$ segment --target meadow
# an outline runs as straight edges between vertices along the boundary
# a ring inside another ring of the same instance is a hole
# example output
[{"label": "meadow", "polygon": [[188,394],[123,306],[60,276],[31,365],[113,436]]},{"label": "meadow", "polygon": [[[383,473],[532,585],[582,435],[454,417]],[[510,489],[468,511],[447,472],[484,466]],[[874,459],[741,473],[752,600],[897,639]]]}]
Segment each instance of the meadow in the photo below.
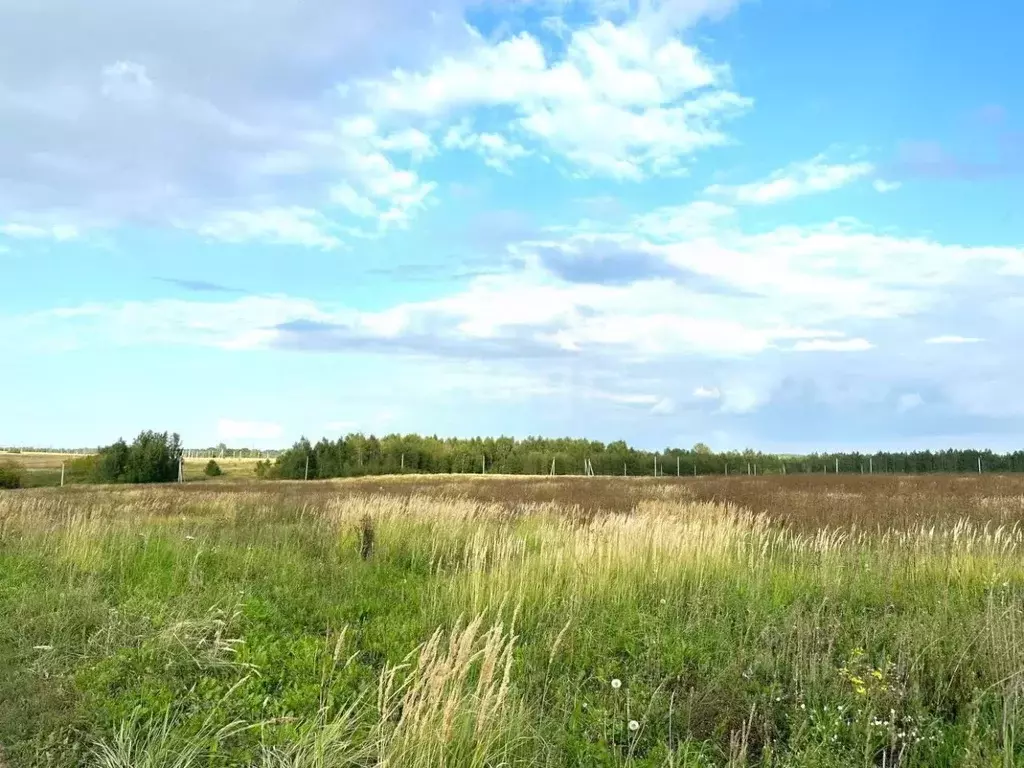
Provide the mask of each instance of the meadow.
[{"label": "meadow", "polygon": [[218,481],[159,487],[78,487],[0,491],[0,741],[8,766],[327,768],[333,766],[766,766],[800,768],[863,766],[1011,766],[1024,764],[1022,689],[1024,669],[1024,477],[1016,476],[849,476],[649,478],[400,477],[321,482]]},{"label": "meadow", "polygon": [[[69,454],[42,452],[23,452],[13,453],[0,451],[0,465],[12,465],[24,471],[23,478],[25,487],[56,487],[60,485],[61,466],[81,458],[83,454]],[[255,458],[243,458],[225,457],[216,459],[223,474],[220,479],[247,480],[255,478],[256,465],[259,460]],[[210,459],[205,458],[185,458],[183,466],[185,480],[191,482],[206,480],[203,470]]]}]

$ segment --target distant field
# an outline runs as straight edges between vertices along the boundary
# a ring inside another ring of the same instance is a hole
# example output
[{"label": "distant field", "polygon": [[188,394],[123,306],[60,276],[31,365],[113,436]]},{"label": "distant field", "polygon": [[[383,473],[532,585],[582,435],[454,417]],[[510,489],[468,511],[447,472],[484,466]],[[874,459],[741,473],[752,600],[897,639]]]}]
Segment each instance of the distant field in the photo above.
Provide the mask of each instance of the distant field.
[{"label": "distant field", "polygon": [[21,452],[15,453],[0,451],[0,462],[11,462],[28,470],[35,470],[60,469],[62,462],[70,461],[76,458],[81,458],[84,454],[70,454]]},{"label": "distant field", "polygon": [[1024,609],[1024,476],[643,478],[478,476],[384,477],[331,481],[236,482],[0,491],[0,743],[9,765],[32,768],[534,768],[998,768],[1024,765]]},{"label": "distant field", "polygon": [[[62,463],[69,462],[86,454],[69,454],[24,452],[18,453],[0,452],[0,463],[11,462],[28,470],[27,484],[35,486],[59,484],[60,470]],[[246,479],[255,477],[255,468],[259,458],[237,458],[225,457],[216,460],[223,473],[220,479]],[[190,482],[207,479],[203,472],[209,460],[210,459],[186,459],[184,463],[185,479]]]}]

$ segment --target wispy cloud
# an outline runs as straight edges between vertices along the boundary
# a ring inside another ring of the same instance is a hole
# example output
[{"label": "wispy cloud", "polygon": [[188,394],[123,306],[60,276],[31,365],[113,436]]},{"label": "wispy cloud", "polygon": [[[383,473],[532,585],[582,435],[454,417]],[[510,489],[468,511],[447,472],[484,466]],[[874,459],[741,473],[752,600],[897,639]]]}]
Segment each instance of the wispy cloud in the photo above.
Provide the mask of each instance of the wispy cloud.
[{"label": "wispy cloud", "polygon": [[74,240],[80,237],[80,232],[78,228],[70,225],[41,225],[11,222],[13,223],[0,224],[0,236],[5,236],[12,239],[29,240],[47,239],[59,242]]},{"label": "wispy cloud", "polygon": [[218,214],[198,227],[199,234],[205,237],[230,243],[261,242],[280,245],[294,245],[329,250],[341,247],[342,241],[332,233],[332,224],[318,211],[306,208],[292,207],[246,211],[229,211]]},{"label": "wispy cloud", "polygon": [[737,204],[768,205],[799,197],[833,191],[872,174],[875,166],[867,161],[844,163],[829,163],[823,154],[811,160],[792,164],[773,173],[764,179],[742,185],[711,185],[704,190],[706,194],[723,197]]},{"label": "wispy cloud", "polygon": [[860,352],[867,351],[873,348],[873,344],[868,340],[861,338],[854,338],[850,339],[813,339],[798,342],[792,347],[793,351],[802,352]]},{"label": "wispy cloud", "polygon": [[241,293],[240,289],[234,288],[217,283],[200,280],[158,277],[157,280],[183,289],[189,291],[199,293]]},{"label": "wispy cloud", "polygon": [[925,343],[936,345],[963,344],[971,344],[983,341],[981,338],[973,337],[968,337],[956,335],[944,335],[928,338]]}]

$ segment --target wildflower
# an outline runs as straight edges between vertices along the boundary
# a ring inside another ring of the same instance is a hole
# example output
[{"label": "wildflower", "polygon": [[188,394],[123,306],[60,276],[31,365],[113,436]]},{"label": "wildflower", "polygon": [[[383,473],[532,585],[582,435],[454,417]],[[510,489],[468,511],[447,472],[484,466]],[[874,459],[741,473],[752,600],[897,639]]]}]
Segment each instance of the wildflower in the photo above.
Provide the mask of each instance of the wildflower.
[{"label": "wildflower", "polygon": [[53,650],[53,646],[49,645],[37,645],[39,646],[34,646],[34,650],[48,651]]},{"label": "wildflower", "polygon": [[186,541],[191,541],[195,540],[195,537],[190,535],[186,535],[185,538]]},{"label": "wildflower", "polygon": [[628,726],[628,727],[631,732],[635,732],[639,730],[640,724],[635,720],[630,720]]},{"label": "wildflower", "polygon": [[611,680],[611,687],[615,690],[620,689],[622,684],[620,679],[616,678]]}]

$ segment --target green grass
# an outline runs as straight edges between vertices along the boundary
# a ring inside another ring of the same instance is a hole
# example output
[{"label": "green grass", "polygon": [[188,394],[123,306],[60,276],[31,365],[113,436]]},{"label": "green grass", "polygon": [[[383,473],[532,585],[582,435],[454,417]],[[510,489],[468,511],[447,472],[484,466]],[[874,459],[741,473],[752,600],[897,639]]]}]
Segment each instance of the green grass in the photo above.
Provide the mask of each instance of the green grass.
[{"label": "green grass", "polygon": [[768,518],[688,499],[686,487],[629,486],[636,497],[633,514],[584,514],[550,503],[481,502],[455,498],[346,495],[343,484],[319,484],[297,496],[292,485],[258,486],[259,490],[89,489],[0,493],[0,742],[11,766],[741,766],[1010,766],[1024,763],[1018,738],[1024,628],[1023,540],[1017,530],[944,525],[933,531],[787,533]]}]

